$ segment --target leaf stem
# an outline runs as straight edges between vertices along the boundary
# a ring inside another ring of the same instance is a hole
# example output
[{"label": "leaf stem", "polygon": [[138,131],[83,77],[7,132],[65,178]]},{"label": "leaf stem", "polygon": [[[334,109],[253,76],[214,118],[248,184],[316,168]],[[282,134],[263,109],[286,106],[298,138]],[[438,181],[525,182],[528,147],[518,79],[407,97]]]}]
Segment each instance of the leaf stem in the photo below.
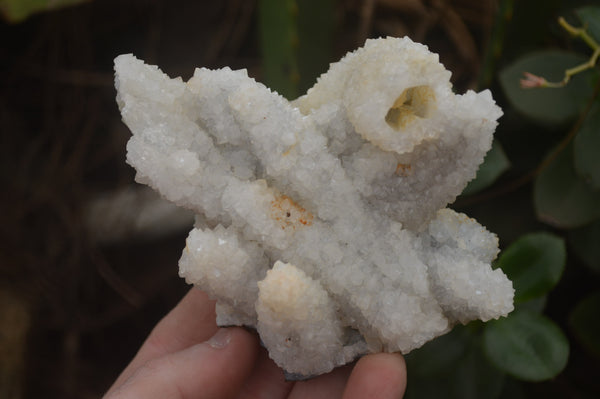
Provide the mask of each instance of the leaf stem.
[{"label": "leaf stem", "polygon": [[588,33],[586,27],[577,28],[571,25],[561,16],[558,21],[559,25],[574,37],[580,37],[593,51],[593,53],[589,60],[575,67],[566,70],[563,80],[559,82],[544,82],[543,87],[557,88],[564,87],[570,80],[572,76],[591,68],[595,67],[597,61],[600,54],[600,44],[592,37]]},{"label": "leaf stem", "polygon": [[587,27],[577,28],[569,24],[563,17],[559,17],[558,21],[559,25],[574,37],[579,37],[593,50],[597,50],[600,46],[593,37],[589,35],[587,31]]},{"label": "leaf stem", "polygon": [[536,177],[554,161],[559,154],[565,149],[580,129],[588,115],[594,103],[600,95],[600,81],[595,85],[593,93],[585,108],[567,134],[552,151],[549,155],[544,158],[536,167],[525,174],[501,186],[476,195],[460,198],[457,202],[457,206],[464,207],[478,203],[507,194],[516,190],[533,180]]}]

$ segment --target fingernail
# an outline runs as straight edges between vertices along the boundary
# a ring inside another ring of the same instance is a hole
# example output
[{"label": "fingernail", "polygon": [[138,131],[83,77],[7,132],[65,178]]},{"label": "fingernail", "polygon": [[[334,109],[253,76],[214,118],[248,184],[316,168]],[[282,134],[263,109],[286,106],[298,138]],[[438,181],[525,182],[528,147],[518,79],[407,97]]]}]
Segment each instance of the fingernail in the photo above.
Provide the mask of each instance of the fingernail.
[{"label": "fingernail", "polygon": [[231,333],[229,328],[219,328],[218,330],[207,342],[210,346],[216,349],[221,349],[228,345],[231,339]]}]

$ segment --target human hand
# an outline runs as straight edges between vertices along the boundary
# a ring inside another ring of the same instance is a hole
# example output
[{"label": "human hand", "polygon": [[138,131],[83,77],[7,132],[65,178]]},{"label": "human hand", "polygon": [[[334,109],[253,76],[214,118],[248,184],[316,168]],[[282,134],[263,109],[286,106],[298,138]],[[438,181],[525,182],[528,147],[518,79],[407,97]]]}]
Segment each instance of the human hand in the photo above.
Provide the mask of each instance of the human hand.
[{"label": "human hand", "polygon": [[103,398],[108,399],[142,398],[146,399],[225,398],[339,398],[347,399],[360,398],[402,398],[406,384],[406,369],[402,355],[383,353],[364,356],[354,366],[348,365],[336,369],[331,372],[306,381],[296,382],[285,381],[282,370],[269,358],[265,349],[260,347],[256,335],[238,327],[218,328],[215,321],[214,303],[200,290],[192,289],[168,315],[158,323],[129,365],[125,369]]}]

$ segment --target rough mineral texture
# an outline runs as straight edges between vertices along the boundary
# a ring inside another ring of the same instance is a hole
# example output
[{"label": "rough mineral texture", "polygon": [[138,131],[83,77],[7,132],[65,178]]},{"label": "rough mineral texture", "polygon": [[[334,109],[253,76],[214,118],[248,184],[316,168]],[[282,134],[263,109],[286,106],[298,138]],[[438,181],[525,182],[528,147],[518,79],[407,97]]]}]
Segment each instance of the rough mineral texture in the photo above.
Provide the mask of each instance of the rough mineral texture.
[{"label": "rough mineral texture", "polygon": [[503,273],[490,267],[498,251],[497,237],[472,219],[446,208],[472,179],[489,148],[500,112],[489,91],[454,95],[449,80],[450,74],[427,48],[406,38],[373,39],[332,66],[307,93],[292,103],[247,76],[246,71],[197,69],[188,83],[168,76],[128,54],[115,58],[117,100],[124,120],[133,133],[127,147],[127,161],[137,169],[137,181],[151,186],[168,199],[197,213],[196,226],[190,233],[180,261],[180,275],[216,299],[218,325],[246,325],[256,328],[275,363],[298,378],[324,373],[369,352],[398,351],[405,353],[450,330],[453,325],[475,319],[488,320],[508,314],[513,308],[513,286]]}]

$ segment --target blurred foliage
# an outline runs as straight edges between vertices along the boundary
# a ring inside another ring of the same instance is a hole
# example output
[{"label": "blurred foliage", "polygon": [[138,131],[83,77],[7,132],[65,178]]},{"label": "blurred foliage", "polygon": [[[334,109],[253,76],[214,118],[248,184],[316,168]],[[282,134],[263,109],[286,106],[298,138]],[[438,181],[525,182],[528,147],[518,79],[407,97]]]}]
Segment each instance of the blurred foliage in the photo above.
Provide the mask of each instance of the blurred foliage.
[{"label": "blurred foliage", "polygon": [[463,398],[468,399],[496,397],[500,394],[505,378],[504,374],[486,360],[484,356],[482,337],[480,333],[481,323],[474,323],[467,326],[457,326],[449,333],[425,344],[424,346],[412,352],[406,356],[408,371],[408,390],[406,395],[407,399],[434,398]]},{"label": "blurred foliage", "polygon": [[[508,237],[501,236],[502,243],[507,239],[513,242],[502,251],[495,265],[508,275],[515,287],[515,311],[505,318],[484,323],[474,322],[466,326],[456,326],[453,330],[407,355],[409,378],[407,398],[504,398],[525,397],[537,388],[524,388],[520,382],[539,382],[557,378],[567,366],[571,350],[570,336],[562,330],[568,326],[579,344],[591,354],[598,354],[600,302],[598,291],[582,299],[584,293],[573,287],[574,307],[566,310],[568,321],[556,317],[554,291],[559,289],[564,275],[572,275],[582,262],[595,272],[600,272],[600,130],[599,71],[595,64],[594,42],[586,39],[586,34],[593,38],[600,38],[600,6],[573,7],[586,2],[500,0],[497,6],[478,81],[481,89],[491,86],[506,115],[500,122],[497,136],[476,177],[465,189],[456,206],[468,212],[492,206],[501,217],[486,216],[477,218],[492,221],[487,226],[492,230],[513,230]],[[325,20],[315,19],[315,32],[322,32],[309,37],[297,27],[303,7],[313,15],[320,15],[312,2],[288,0],[275,7],[273,1],[263,0],[261,28],[265,81],[290,99],[307,89],[300,81],[313,81],[326,56],[325,48],[319,48],[321,57],[307,57],[298,51],[299,43],[320,43],[319,37],[328,42],[330,31],[324,30]],[[520,83],[525,71],[548,82],[561,81],[569,73],[568,84],[560,88],[523,88]],[[519,220],[520,212],[514,212],[504,198],[530,203],[531,217]],[[556,19],[563,14],[576,26],[584,27],[583,35],[563,30]],[[319,64],[308,73],[306,64],[300,68],[300,60]],[[329,13],[328,4],[322,11]]]},{"label": "blurred foliage", "polygon": [[596,40],[600,40],[600,8],[595,6],[588,6],[575,9],[575,13],[584,26],[586,31]]},{"label": "blurred foliage", "polygon": [[532,52],[510,64],[500,72],[500,82],[507,96],[516,110],[535,121],[542,124],[556,124],[565,123],[576,116],[584,108],[593,92],[593,88],[590,84],[591,72],[577,76],[562,90],[524,90],[520,87],[519,83],[524,71],[546,77],[550,80],[560,80],[568,67],[582,63],[586,60],[584,56],[563,51],[551,50],[550,51]]},{"label": "blurred foliage", "polygon": [[[3,219],[0,269],[11,294],[0,301],[0,315],[8,316],[0,345],[0,396],[23,392],[23,397],[98,398],[132,356],[150,328],[175,304],[187,288],[169,266],[178,261],[184,234],[149,243],[131,241],[104,248],[88,240],[79,212],[97,192],[132,182],[132,171],[123,163],[126,134],[114,103],[112,60],[117,53],[133,52],[175,74],[188,75],[194,66],[248,68],[249,73],[291,99],[304,92],[332,60],[361,45],[366,37],[406,35],[429,46],[452,72],[456,91],[490,88],[504,111],[493,146],[479,172],[453,207],[474,217],[499,236],[502,251],[496,264],[514,279],[518,303],[513,314],[501,320],[457,325],[451,332],[408,354],[408,398],[600,398],[600,324],[600,234],[599,199],[600,110],[598,65],[575,76],[563,89],[520,89],[522,72],[535,73],[551,81],[561,80],[566,70],[591,59],[595,51],[583,40],[564,31],[557,21],[559,15],[600,41],[600,10],[596,0],[292,0],[160,1],[0,0],[0,12],[3,17],[0,114],[3,132],[2,137]],[[22,317],[4,311],[22,309]],[[63,7],[82,2],[82,7]]]},{"label": "blurred foliage", "polygon": [[464,188],[462,195],[468,195],[473,194],[489,186],[503,173],[510,168],[510,162],[505,153],[500,143],[495,139],[492,144],[492,147],[485,157],[484,162],[480,167],[475,178]]},{"label": "blurred foliage", "polygon": [[600,217],[600,192],[593,190],[576,170],[574,160],[573,146],[569,144],[564,148],[559,148],[553,152],[557,156],[541,172],[534,183],[534,202],[537,214],[540,220],[560,228],[575,228],[583,226],[592,222]]},{"label": "blurred foliage", "polygon": [[263,70],[265,83],[271,88],[286,97],[293,97],[297,95],[300,76],[298,68],[298,58],[297,51],[299,39],[297,25],[298,8],[295,0],[261,0],[259,10],[261,47],[262,51]]},{"label": "blurred foliage", "polygon": [[533,381],[542,381],[556,376],[566,365],[569,352],[569,344],[564,334],[558,326],[549,319],[537,313],[526,310],[516,310],[508,317],[489,322],[486,326],[484,333],[484,348],[489,360],[499,369],[519,379]]},{"label": "blurred foliage", "polygon": [[595,102],[580,130],[574,139],[574,162],[577,173],[590,187],[594,191],[600,190],[600,165],[598,161],[598,150],[600,147],[600,129],[597,128],[600,126],[600,104]]},{"label": "blurred foliage", "polygon": [[573,229],[569,231],[569,240],[574,253],[581,258],[585,265],[595,272],[600,274],[600,220],[596,220],[596,221],[578,229]]},{"label": "blurred foliage", "polygon": [[318,75],[326,70],[332,55],[331,44],[332,38],[333,0],[259,0],[259,8],[260,42],[261,43],[264,81],[268,86],[290,100],[295,98],[313,85]]},{"label": "blurred foliage", "polygon": [[88,1],[90,0],[0,0],[0,12],[7,21],[14,23],[20,22],[35,13],[56,9]]},{"label": "blurred foliage", "polygon": [[501,268],[512,281],[515,292],[514,303],[519,304],[545,295],[556,286],[564,271],[566,259],[566,249],[562,239],[549,233],[532,233],[523,236],[502,252],[497,262],[496,266]]},{"label": "blurred foliage", "polygon": [[600,319],[599,315],[600,303],[600,290],[591,294],[579,302],[570,315],[569,322],[576,336],[587,349],[596,356],[600,358],[600,340],[597,338],[600,337]]}]

